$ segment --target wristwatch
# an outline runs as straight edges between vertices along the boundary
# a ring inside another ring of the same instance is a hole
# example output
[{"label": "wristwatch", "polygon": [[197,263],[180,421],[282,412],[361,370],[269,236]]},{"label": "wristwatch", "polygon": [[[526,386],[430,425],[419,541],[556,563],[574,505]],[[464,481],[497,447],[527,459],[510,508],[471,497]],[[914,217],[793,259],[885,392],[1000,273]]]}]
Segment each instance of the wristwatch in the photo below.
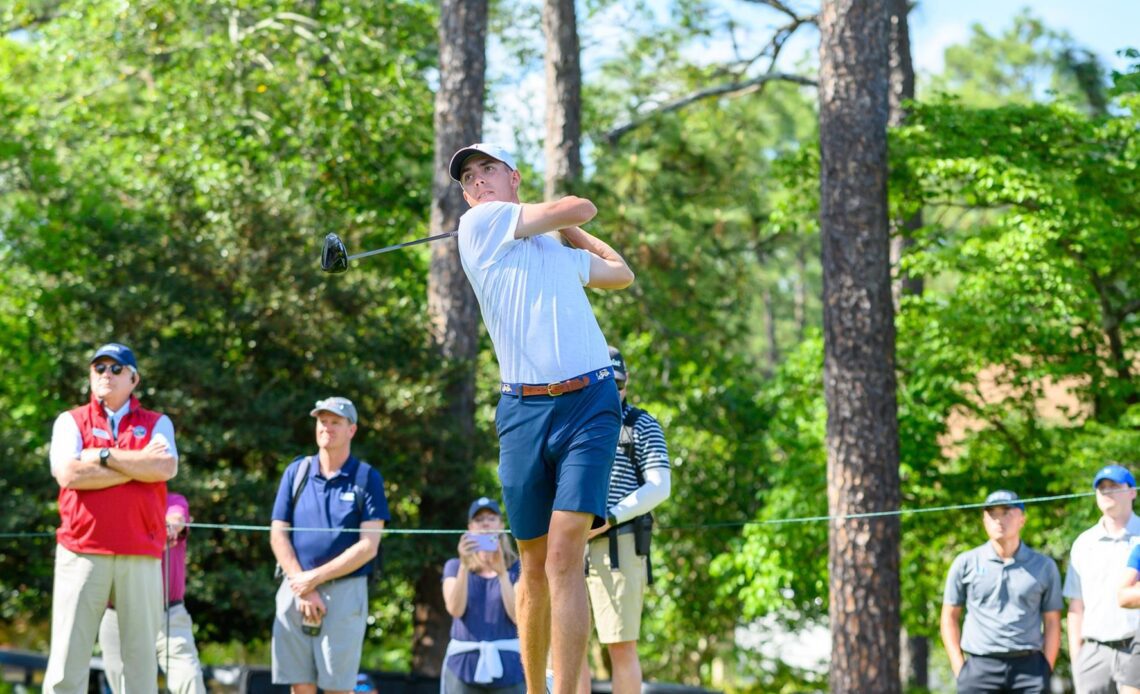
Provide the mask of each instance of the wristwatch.
[{"label": "wristwatch", "polygon": [[99,464],[104,467],[108,466],[110,455],[110,449],[105,447],[100,450],[99,455]]}]

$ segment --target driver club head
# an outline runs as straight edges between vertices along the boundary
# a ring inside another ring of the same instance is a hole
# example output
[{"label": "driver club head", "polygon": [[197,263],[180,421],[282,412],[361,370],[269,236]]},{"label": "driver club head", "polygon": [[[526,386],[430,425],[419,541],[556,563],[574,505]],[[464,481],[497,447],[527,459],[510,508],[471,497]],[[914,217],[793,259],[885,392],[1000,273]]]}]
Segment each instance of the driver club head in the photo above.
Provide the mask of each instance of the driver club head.
[{"label": "driver club head", "polygon": [[337,234],[333,233],[328,233],[325,238],[322,250],[321,259],[321,266],[322,270],[328,273],[337,274],[345,272],[348,268],[348,255],[347,250],[344,244]]}]

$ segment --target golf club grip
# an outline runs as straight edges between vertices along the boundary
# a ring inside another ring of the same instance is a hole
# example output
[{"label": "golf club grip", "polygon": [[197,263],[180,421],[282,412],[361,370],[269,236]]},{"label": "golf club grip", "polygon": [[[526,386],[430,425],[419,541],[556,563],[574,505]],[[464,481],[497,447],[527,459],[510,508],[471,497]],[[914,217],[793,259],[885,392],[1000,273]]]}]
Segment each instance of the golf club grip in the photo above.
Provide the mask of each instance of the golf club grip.
[{"label": "golf club grip", "polygon": [[393,245],[348,256],[347,260],[353,260],[396,250],[410,246],[429,242],[454,236],[459,232],[455,231],[451,231],[424,238]]}]

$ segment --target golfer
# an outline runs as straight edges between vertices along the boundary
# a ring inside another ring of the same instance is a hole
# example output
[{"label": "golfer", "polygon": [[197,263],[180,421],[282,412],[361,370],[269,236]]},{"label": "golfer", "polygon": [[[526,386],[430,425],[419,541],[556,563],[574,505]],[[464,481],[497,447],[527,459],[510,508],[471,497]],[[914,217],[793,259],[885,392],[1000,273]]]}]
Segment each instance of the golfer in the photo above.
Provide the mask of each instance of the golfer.
[{"label": "golfer", "polygon": [[[579,227],[597,214],[591,201],[573,196],[538,204],[519,203],[520,174],[511,155],[499,145],[480,143],[459,149],[450,160],[449,173],[462,186],[464,198],[472,208],[459,221],[458,244],[462,266],[477,298],[497,356],[502,384],[495,420],[500,442],[499,473],[510,526],[519,546],[522,570],[517,592],[517,613],[523,666],[528,692],[545,691],[546,651],[552,652],[555,694],[575,692],[587,645],[589,618],[584,572],[584,552],[589,529],[604,524],[609,476],[621,428],[620,402],[605,340],[583,288],[622,289],[633,283],[633,274],[619,253]],[[542,234],[559,230],[570,248]]]}]

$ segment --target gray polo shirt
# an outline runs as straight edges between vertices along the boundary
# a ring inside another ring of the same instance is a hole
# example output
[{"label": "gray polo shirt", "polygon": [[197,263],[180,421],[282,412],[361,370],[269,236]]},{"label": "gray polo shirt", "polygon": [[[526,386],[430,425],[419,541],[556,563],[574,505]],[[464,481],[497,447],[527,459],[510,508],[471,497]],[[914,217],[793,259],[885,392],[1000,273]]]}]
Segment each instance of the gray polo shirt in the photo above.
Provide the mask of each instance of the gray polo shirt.
[{"label": "gray polo shirt", "polygon": [[1043,643],[1043,613],[1062,610],[1063,604],[1060,575],[1053,559],[1032,550],[1022,541],[1010,562],[998,556],[992,544],[987,543],[956,556],[948,574],[943,599],[944,604],[967,607],[960,646],[964,652],[974,655],[984,655],[1026,650],[1041,650]]}]

